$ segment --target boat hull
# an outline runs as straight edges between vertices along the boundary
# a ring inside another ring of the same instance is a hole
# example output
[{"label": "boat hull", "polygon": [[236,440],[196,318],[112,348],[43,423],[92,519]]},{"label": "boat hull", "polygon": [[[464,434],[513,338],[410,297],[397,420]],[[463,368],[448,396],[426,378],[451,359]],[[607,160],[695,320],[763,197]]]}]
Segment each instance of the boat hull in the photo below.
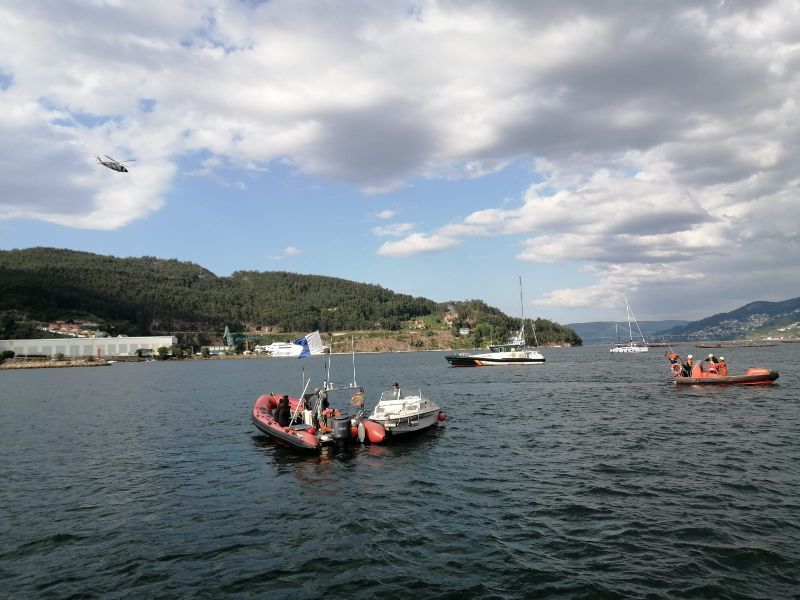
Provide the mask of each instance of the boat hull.
[{"label": "boat hull", "polygon": [[[279,396],[272,394],[267,394],[259,397],[254,404],[251,416],[252,421],[256,428],[279,444],[284,445],[296,450],[310,452],[318,452],[321,447],[320,439],[314,434],[313,430],[306,425],[302,424],[291,426],[281,426],[273,417],[271,412],[278,404]],[[290,398],[290,407],[294,411],[299,401],[295,398]]]},{"label": "boat hull", "polygon": [[370,420],[383,426],[386,432],[393,436],[405,435],[423,431],[439,423],[439,415],[440,411],[437,407],[436,409],[420,414],[408,417],[383,419],[370,416]]},{"label": "boat hull", "polygon": [[710,374],[699,377],[676,377],[674,382],[678,385],[765,385],[772,384],[779,378],[779,373],[775,371],[766,369],[749,369],[745,375],[725,376]]},{"label": "boat hull", "polygon": [[646,346],[615,346],[608,350],[612,353],[635,353],[648,352],[649,348]]},{"label": "boat hull", "polygon": [[465,355],[467,354],[446,355],[445,358],[451,366],[458,367],[504,366],[517,365],[544,364],[545,358],[537,353],[536,355],[519,353],[519,356],[502,356],[480,355]]}]

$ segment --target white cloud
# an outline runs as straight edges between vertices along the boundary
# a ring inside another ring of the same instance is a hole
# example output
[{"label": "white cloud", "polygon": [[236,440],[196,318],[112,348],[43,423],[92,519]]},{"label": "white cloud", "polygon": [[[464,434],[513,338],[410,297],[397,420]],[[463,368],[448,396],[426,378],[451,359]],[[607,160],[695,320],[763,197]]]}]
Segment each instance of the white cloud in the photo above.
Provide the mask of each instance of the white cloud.
[{"label": "white cloud", "polygon": [[372,232],[377,236],[382,237],[400,237],[410,231],[414,228],[414,224],[410,223],[396,223],[389,225],[376,227],[372,228]]},{"label": "white cloud", "polygon": [[457,246],[461,243],[453,238],[441,235],[426,235],[415,233],[400,241],[394,242],[386,242],[379,247],[378,254],[385,256],[409,256],[422,253],[431,252],[440,252]]},{"label": "white cloud", "polygon": [[275,255],[269,255],[265,257],[269,260],[276,261],[281,260],[288,257],[295,256],[302,254],[303,252],[302,250],[296,247],[290,245],[285,248],[281,254]]},{"label": "white cloud", "polygon": [[[221,168],[257,172],[279,160],[306,174],[351,184],[370,194],[402,189],[412,177],[475,179],[498,172],[520,156],[532,160],[535,181],[515,206],[487,197],[485,208],[427,233],[401,229],[406,238],[381,244],[380,255],[404,256],[451,249],[467,236],[527,235],[517,259],[534,262],[578,261],[598,270],[598,290],[558,291],[543,299],[611,296],[618,281],[603,274],[612,266],[645,288],[658,280],[640,274],[654,267],[696,287],[718,285],[720,265],[737,266],[738,295],[757,291],[767,273],[797,280],[799,203],[800,131],[797,1],[632,4],[624,0],[494,4],[422,0],[409,12],[407,2],[355,2],[344,12],[339,5],[298,0],[263,3],[202,0],[180,2],[92,3],[65,0],[57,3],[10,1],[0,7],[0,171],[0,219],[33,218],[84,228],[115,229],[160,209],[177,173],[177,160],[193,155],[201,165],[193,173],[213,178]],[[129,174],[116,174],[94,164],[93,154],[138,159]],[[374,228],[376,236],[399,232],[400,228]],[[215,181],[244,190],[241,180]],[[380,211],[375,218],[391,220],[394,211]]]}]

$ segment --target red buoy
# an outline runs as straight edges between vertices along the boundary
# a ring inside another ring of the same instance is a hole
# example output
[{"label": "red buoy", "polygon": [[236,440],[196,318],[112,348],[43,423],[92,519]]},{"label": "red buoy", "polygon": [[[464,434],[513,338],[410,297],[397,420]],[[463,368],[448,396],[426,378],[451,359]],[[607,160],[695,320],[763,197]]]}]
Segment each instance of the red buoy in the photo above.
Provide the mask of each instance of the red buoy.
[{"label": "red buoy", "polygon": [[443,412],[439,412],[437,417],[440,422],[444,422],[446,418],[446,416]]}]

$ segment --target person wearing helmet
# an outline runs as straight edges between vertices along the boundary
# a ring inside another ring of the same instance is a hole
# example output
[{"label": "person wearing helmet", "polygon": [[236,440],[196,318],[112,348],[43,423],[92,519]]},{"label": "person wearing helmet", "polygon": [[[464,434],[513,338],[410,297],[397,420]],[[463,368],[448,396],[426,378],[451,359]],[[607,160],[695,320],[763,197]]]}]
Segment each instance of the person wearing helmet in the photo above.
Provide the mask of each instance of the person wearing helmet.
[{"label": "person wearing helmet", "polygon": [[683,369],[682,376],[687,377],[691,376],[691,372],[694,365],[693,357],[690,353],[687,357],[686,361],[683,365]]},{"label": "person wearing helmet", "polygon": [[707,362],[706,368],[706,372],[712,374],[718,374],[718,359],[711,352],[705,360],[706,364]]},{"label": "person wearing helmet", "polygon": [[728,375],[727,363],[726,362],[724,357],[720,357],[719,359],[718,370],[719,374],[724,377]]}]

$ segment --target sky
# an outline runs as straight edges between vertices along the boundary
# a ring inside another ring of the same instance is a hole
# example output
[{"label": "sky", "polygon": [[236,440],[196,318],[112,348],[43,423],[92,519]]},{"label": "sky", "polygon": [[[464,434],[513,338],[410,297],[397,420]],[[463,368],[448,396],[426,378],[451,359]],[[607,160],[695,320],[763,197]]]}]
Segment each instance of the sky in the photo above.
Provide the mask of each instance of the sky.
[{"label": "sky", "polygon": [[[45,246],[120,256],[150,256],[194,262],[223,277],[240,270],[283,271],[341,277],[439,301],[481,299],[513,316],[544,317],[563,323],[625,319],[625,297],[639,319],[700,319],[757,300],[779,301],[800,295],[800,1],[649,1],[610,0],[512,1],[246,1],[4,0],[0,12],[0,250]],[[129,161],[129,173],[118,173],[96,163],[96,155]]]}]

